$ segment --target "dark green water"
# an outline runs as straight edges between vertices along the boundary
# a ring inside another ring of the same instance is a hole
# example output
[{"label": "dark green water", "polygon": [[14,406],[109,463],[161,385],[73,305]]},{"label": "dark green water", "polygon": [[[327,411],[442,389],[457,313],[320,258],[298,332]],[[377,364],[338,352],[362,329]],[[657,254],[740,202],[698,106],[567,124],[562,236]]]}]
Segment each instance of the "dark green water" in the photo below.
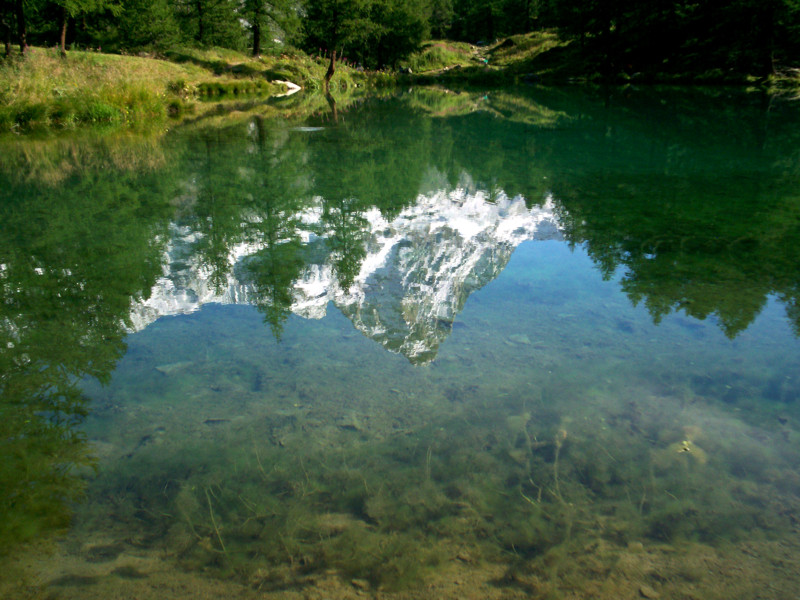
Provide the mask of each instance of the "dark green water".
[{"label": "dark green water", "polygon": [[3,597],[62,598],[795,598],[800,585],[800,107],[722,90],[591,91],[563,89],[469,95],[418,90],[393,98],[371,99],[299,121],[250,117],[187,125],[165,134],[4,141],[0,177],[0,544]]}]

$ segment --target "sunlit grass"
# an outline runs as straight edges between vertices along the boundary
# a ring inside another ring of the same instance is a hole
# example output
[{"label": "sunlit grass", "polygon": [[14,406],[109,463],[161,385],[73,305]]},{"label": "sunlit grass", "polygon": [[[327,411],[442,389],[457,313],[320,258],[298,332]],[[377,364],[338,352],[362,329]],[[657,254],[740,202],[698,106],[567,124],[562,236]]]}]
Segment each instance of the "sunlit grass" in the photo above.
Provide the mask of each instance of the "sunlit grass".
[{"label": "sunlit grass", "polygon": [[[89,124],[125,125],[158,122],[168,117],[209,110],[208,106],[196,101],[208,98],[223,101],[255,96],[266,97],[281,93],[285,87],[277,81],[289,81],[307,89],[319,90],[328,64],[326,57],[311,57],[300,51],[287,49],[285,53],[254,57],[227,49],[215,48],[204,49],[176,48],[168,51],[163,59],[143,56],[124,56],[72,50],[65,61],[56,49],[32,48],[24,58],[17,56],[0,62],[0,131],[38,129],[51,127],[66,128]],[[363,73],[344,63],[339,63],[330,87],[332,92],[340,94],[355,88],[375,88],[394,84],[394,77],[384,73]]]},{"label": "sunlit grass", "polygon": [[32,48],[26,57],[9,59],[0,64],[0,127],[4,129],[17,127],[58,126],[65,127],[88,123],[102,123],[117,124],[148,121],[165,117],[167,113],[166,96],[169,82],[178,79],[199,79],[202,71],[196,67],[177,65],[164,61],[135,57],[128,57],[73,51],[65,61],[56,50]]},{"label": "sunlit grass", "polygon": [[569,40],[552,29],[508,37],[490,46],[475,46],[468,44],[445,41],[431,42],[409,58],[403,65],[412,69],[413,73],[410,77],[422,85],[442,82],[448,84],[463,84],[492,87],[518,84],[523,76],[538,80],[544,78],[565,78],[565,74],[584,73],[587,68],[585,62],[574,50]]},{"label": "sunlit grass", "polygon": [[491,64],[498,66],[508,66],[525,61],[530,61],[545,52],[564,45],[565,41],[555,32],[547,30],[512,36],[498,43],[489,50],[491,57]]},{"label": "sunlit grass", "polygon": [[406,60],[401,63],[403,67],[409,68],[415,73],[421,73],[459,66],[467,66],[477,64],[478,59],[476,48],[467,43],[447,41],[432,41],[425,44],[420,51],[413,54]]}]

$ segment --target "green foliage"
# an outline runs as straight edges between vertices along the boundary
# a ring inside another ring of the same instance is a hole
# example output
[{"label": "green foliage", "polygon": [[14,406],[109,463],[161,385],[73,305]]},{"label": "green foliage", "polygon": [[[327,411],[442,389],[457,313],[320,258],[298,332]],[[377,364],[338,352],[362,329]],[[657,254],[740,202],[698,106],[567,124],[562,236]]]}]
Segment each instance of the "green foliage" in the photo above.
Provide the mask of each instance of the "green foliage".
[{"label": "green foliage", "polygon": [[378,24],[375,35],[369,41],[371,51],[375,58],[364,63],[396,68],[398,61],[417,49],[423,40],[429,37],[427,2],[423,0],[383,0],[374,2],[371,15],[372,20]]},{"label": "green foliage", "polygon": [[430,17],[429,22],[432,36],[434,39],[446,37],[451,30],[455,16],[454,0],[431,0],[429,4],[430,8]]},{"label": "green foliage", "polygon": [[207,96],[214,96],[231,95],[238,96],[253,95],[257,96],[262,95],[269,95],[275,93],[277,87],[266,81],[239,80],[233,81],[223,81],[203,82],[197,85],[197,90],[199,94]]},{"label": "green foliage", "polygon": [[54,4],[65,9],[67,13],[70,17],[75,17],[82,14],[108,10],[116,13],[119,9],[119,4],[114,0],[51,0]]},{"label": "green foliage", "polygon": [[[62,7],[69,19],[69,42],[119,51],[164,51],[181,44],[199,47],[219,46],[238,50],[251,49],[254,54],[285,52],[295,42],[311,53],[336,53],[369,69],[394,68],[430,37],[458,39],[487,46],[505,37],[558,29],[567,41],[573,39],[581,54],[572,73],[562,75],[622,81],[633,79],[689,82],[742,83],[747,74],[762,78],[783,75],[796,66],[800,50],[800,7],[795,0],[739,0],[733,3],[716,0],[644,3],[628,0],[309,0],[301,2],[290,0],[126,0],[62,0],[26,3],[27,40],[45,46],[58,40]],[[0,30],[16,34],[17,16],[9,1],[0,4]],[[473,74],[485,83],[507,83],[509,79],[483,73]],[[547,52],[552,63],[575,60],[570,54]]]},{"label": "green foliage", "polygon": [[326,55],[334,50],[342,57],[371,69],[397,66],[397,62],[417,48],[428,33],[426,4],[421,0],[410,2],[398,0],[309,0],[304,25],[303,45],[309,53],[322,50]]},{"label": "green foliage", "polygon": [[[167,53],[171,61],[72,50],[68,61],[63,61],[53,49],[33,49],[24,60],[12,59],[0,64],[0,125],[6,129],[17,128],[71,127],[86,124],[138,125],[163,121],[167,114],[174,115],[204,109],[196,103],[198,98],[212,97],[224,99],[265,96],[285,92],[284,85],[272,83],[274,79],[288,80],[312,89],[322,77],[323,67],[300,51],[280,57],[251,58],[233,50],[221,48],[198,49],[180,46]],[[343,86],[355,87],[353,72],[344,70],[341,82]]]},{"label": "green foliage", "polygon": [[126,0],[123,11],[119,18],[113,20],[110,24],[114,29],[104,45],[121,50],[155,49],[160,50],[169,48],[177,44],[181,37],[181,31],[175,17],[174,8],[169,0]]},{"label": "green foliage", "polygon": [[506,18],[514,18],[518,16],[506,13],[505,0],[490,0],[483,2],[472,0],[455,0],[455,16],[450,35],[457,39],[475,42],[480,41],[484,43],[492,42],[497,37],[517,31],[508,29],[508,25],[504,22]]},{"label": "green foliage", "polygon": [[165,115],[165,107],[161,99],[153,95],[147,90],[133,86],[127,89],[123,88],[111,91],[105,89],[98,94],[84,95],[66,95],[49,102],[17,102],[0,109],[0,123],[5,123],[7,127],[23,127],[29,129],[45,127],[67,127],[90,124],[112,124],[121,125],[162,119]]},{"label": "green foliage", "polygon": [[[84,376],[106,381],[125,348],[123,341],[131,300],[147,295],[159,272],[161,246],[154,241],[165,216],[163,197],[152,193],[153,188],[135,172],[117,176],[114,181],[98,177],[94,169],[115,164],[112,150],[99,146],[103,159],[85,155],[88,145],[55,144],[28,147],[24,153],[5,146],[0,191],[0,282],[0,510],[4,516],[0,525],[0,552],[9,552],[25,541],[46,537],[69,524],[73,502],[81,498],[86,483],[81,468],[94,464],[85,434],[78,429],[88,412],[88,402],[78,383]],[[24,164],[33,157],[59,166],[55,188],[47,170],[32,173]],[[76,158],[82,177],[68,178],[67,168]],[[108,108],[98,103],[85,108],[104,119]],[[59,202],[51,203],[53,190],[58,189]],[[124,149],[133,160],[134,147]],[[24,173],[37,175],[34,180],[25,179]],[[109,247],[122,251],[109,253]]]},{"label": "green foliage", "polygon": [[661,2],[654,5],[628,1],[618,2],[587,0],[583,2],[557,1],[553,3],[553,23],[573,32],[589,50],[599,56],[601,71],[607,75],[639,72],[696,73],[716,68],[741,74],[748,73],[767,75],[773,72],[776,64],[795,61],[796,44],[792,34],[800,23],[800,8],[794,2],[785,0],[726,2],[711,0],[704,2]]},{"label": "green foliage", "polygon": [[[758,127],[764,116],[754,104],[738,111],[712,97],[684,104],[679,93],[673,96],[665,90],[642,103],[659,132],[667,120],[674,123],[668,146],[685,149],[680,157],[669,158],[660,152],[650,157],[654,162],[629,156],[630,165],[641,164],[640,170],[614,169],[616,176],[584,175],[591,178],[593,190],[578,200],[570,186],[555,185],[554,192],[563,199],[565,234],[576,244],[583,243],[605,277],[621,276],[621,286],[634,303],[642,303],[657,322],[672,312],[682,312],[698,319],[715,318],[726,335],[733,337],[744,331],[764,307],[770,294],[789,299],[795,292],[793,264],[798,260],[795,245],[786,241],[797,234],[797,194],[792,191],[798,176],[796,166],[777,173],[772,170],[775,164],[794,164],[793,126],[781,130],[778,155],[762,147]],[[735,172],[743,147],[751,158],[758,155],[761,167],[783,192],[774,196],[762,187],[762,179]],[[659,135],[654,131],[631,130],[617,135],[630,139],[631,148],[639,136]],[[690,142],[699,132],[715,146],[698,149]],[[719,163],[709,170],[695,174],[690,166],[711,161]],[[718,107],[713,121],[701,115],[706,102]],[[671,174],[677,164],[683,165],[681,176]],[[608,167],[597,164],[597,172],[608,172]],[[675,110],[679,108],[681,117],[675,121]],[[751,204],[755,198],[762,198],[762,203]],[[744,126],[743,115],[747,113],[748,125]],[[747,106],[746,96],[738,99]],[[659,106],[671,105],[669,112]]]},{"label": "green foliage", "polygon": [[297,3],[292,0],[244,0],[240,5],[241,13],[249,27],[251,38],[250,47],[254,56],[259,56],[264,50],[275,47],[275,39],[279,40],[276,44],[281,45],[284,39],[293,39],[300,27],[300,9]]},{"label": "green foliage", "polygon": [[175,19],[180,26],[182,42],[187,44],[198,45],[202,47],[215,46],[243,50],[247,47],[243,26],[239,19],[239,11],[240,3],[235,0],[177,0],[172,3],[174,7]]},{"label": "green foliage", "polygon": [[366,256],[366,247],[367,237],[365,233],[366,220],[362,215],[364,205],[359,200],[332,198],[325,202],[322,218],[323,231],[329,234],[327,242],[333,258],[333,266],[337,275],[339,285],[345,290],[349,290],[360,270],[362,262]]}]

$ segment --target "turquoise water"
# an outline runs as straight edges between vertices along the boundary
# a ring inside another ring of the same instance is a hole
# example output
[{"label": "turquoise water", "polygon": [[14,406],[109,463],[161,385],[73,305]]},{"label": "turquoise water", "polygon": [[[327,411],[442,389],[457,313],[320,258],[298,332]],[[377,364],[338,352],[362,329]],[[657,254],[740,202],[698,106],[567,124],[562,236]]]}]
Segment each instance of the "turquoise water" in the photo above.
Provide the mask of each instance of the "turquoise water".
[{"label": "turquoise water", "polygon": [[182,127],[155,140],[42,140],[11,156],[2,187],[2,453],[2,545],[10,567],[1,588],[14,597],[73,598],[143,597],[406,598],[792,598],[798,588],[800,329],[797,294],[800,280],[797,108],[724,91],[622,91],[608,96],[580,90],[532,90],[526,93],[442,94],[424,90],[362,103],[300,121],[251,117]]}]

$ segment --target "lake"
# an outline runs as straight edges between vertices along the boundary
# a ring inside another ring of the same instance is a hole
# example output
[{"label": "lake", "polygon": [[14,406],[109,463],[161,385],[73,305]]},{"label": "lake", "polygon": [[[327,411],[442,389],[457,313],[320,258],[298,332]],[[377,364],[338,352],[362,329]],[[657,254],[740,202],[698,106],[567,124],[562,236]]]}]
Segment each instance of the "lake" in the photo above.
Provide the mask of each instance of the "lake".
[{"label": "lake", "polygon": [[[531,88],[515,91],[456,92],[422,89],[327,104],[307,116],[262,117],[254,107],[148,132],[63,134],[0,142],[0,556],[0,596],[49,599],[182,598],[735,599],[796,598],[800,578],[800,106],[734,90]],[[286,116],[303,96],[274,100]]]}]

